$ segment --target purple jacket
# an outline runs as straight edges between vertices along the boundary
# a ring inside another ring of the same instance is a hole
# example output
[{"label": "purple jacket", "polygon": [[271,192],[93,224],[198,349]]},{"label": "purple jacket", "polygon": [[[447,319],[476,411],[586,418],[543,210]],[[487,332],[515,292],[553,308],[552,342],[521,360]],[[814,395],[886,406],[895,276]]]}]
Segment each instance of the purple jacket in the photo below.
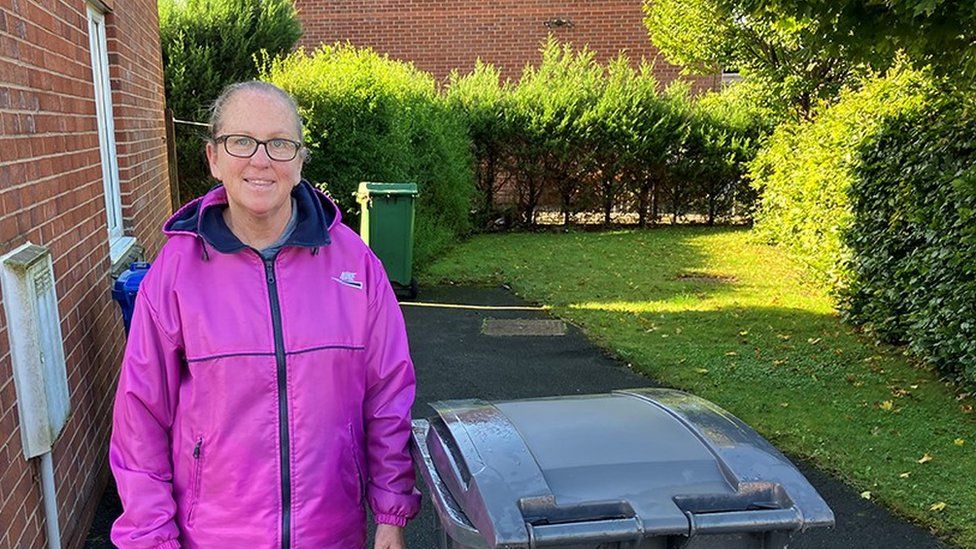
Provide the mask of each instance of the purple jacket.
[{"label": "purple jacket", "polygon": [[339,211],[330,200],[303,181],[294,189],[299,219],[290,240],[269,263],[233,236],[220,214],[228,199],[222,186],[181,208],[163,227],[169,238],[142,283],[136,303],[115,402],[110,462],[125,509],[112,528],[112,541],[121,548],[235,547],[280,549],[362,547],[365,542],[365,502],[369,503],[377,522],[403,526],[420,509],[408,447],[415,382],[402,316],[380,262],[354,232],[339,223]]}]

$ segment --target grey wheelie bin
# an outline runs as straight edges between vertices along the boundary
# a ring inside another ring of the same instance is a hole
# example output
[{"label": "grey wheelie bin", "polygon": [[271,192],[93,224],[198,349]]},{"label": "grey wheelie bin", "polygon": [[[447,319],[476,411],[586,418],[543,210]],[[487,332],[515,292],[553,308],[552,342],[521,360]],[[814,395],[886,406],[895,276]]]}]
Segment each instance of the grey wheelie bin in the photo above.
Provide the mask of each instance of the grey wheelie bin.
[{"label": "grey wheelie bin", "polygon": [[682,392],[662,389],[637,389],[606,394],[497,402],[474,400],[434,402],[435,416],[413,422],[413,454],[435,507],[437,536],[440,549],[534,548],[551,547],[573,549],[784,548],[795,534],[806,529],[832,526],[835,518],[828,506],[792,463],[748,426],[710,402]]}]

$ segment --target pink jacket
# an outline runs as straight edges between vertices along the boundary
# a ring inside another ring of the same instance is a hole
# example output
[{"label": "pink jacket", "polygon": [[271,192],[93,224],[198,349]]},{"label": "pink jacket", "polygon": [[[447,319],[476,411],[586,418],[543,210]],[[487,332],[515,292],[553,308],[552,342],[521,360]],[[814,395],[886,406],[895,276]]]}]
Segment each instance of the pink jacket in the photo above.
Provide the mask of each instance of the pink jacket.
[{"label": "pink jacket", "polygon": [[142,283],[136,303],[115,402],[110,462],[125,510],[112,529],[112,541],[121,548],[235,547],[250,548],[358,548],[365,544],[365,502],[369,503],[377,522],[403,526],[420,509],[408,447],[415,380],[401,313],[381,264],[355,233],[339,222],[339,211],[329,199],[303,181],[293,192],[298,204],[298,223],[288,243],[270,263],[242,244],[228,229],[220,213],[228,198],[222,186],[181,208],[163,227],[169,238]]}]

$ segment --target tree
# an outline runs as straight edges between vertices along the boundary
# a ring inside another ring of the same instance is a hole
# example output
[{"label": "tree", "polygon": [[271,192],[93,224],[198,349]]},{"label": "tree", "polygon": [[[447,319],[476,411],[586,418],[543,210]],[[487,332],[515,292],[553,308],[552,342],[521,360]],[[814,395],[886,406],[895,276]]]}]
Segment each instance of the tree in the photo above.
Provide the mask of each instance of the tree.
[{"label": "tree", "polygon": [[971,84],[976,74],[976,3],[971,0],[887,0],[883,1],[853,0],[718,0],[725,6],[735,5],[740,12],[751,17],[767,14],[777,21],[795,20],[804,25],[816,24],[821,45],[835,54],[843,52],[856,62],[866,62],[878,71],[890,67],[898,52],[905,52],[916,67],[931,66],[936,76],[946,76],[961,84]]},{"label": "tree", "polygon": [[713,73],[721,67],[737,69],[745,75],[763,82],[766,93],[779,99],[802,117],[809,117],[818,101],[832,98],[855,71],[855,66],[848,58],[846,44],[833,44],[830,48],[822,36],[831,23],[815,19],[785,16],[773,10],[747,6],[747,0],[645,0],[645,22],[652,41],[670,62],[681,66],[689,73]]}]

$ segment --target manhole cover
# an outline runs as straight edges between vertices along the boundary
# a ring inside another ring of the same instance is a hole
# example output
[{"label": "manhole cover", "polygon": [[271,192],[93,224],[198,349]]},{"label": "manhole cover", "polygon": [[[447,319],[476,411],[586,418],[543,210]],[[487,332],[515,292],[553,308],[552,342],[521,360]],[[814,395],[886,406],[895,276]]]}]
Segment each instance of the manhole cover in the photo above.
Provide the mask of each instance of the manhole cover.
[{"label": "manhole cover", "polygon": [[482,326],[482,334],[490,336],[561,336],[566,334],[566,326],[563,321],[550,319],[484,319]]}]

